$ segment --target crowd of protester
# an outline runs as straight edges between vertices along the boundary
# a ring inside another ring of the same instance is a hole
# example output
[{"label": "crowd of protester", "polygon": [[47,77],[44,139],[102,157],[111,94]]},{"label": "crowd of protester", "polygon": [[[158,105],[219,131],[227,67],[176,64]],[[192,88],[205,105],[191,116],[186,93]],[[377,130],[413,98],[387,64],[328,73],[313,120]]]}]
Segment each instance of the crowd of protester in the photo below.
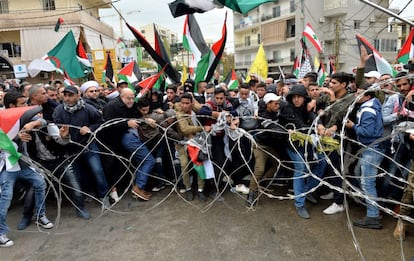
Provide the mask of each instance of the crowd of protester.
[{"label": "crowd of protester", "polygon": [[[333,201],[322,213],[331,215],[344,212],[344,192],[366,206],[366,215],[353,223],[357,227],[378,229],[382,227],[382,214],[385,210],[399,217],[408,216],[412,206],[413,174],[409,171],[414,153],[414,113],[412,73],[414,65],[408,64],[409,72],[400,72],[395,77],[375,71],[365,72],[365,63],[370,56],[361,49],[361,61],[355,75],[339,71],[326,78],[322,86],[317,85],[318,75],[312,71],[299,80],[292,74],[285,74],[283,79],[258,79],[253,74],[247,83],[240,82],[237,89],[228,89],[225,83],[195,82],[189,78],[184,84],[170,84],[163,90],[151,90],[137,98],[141,87],[121,81],[108,88],[95,81],[88,81],[76,86],[66,86],[60,81],[54,81],[49,84],[14,83],[0,84],[0,105],[3,110],[37,104],[40,112],[22,127],[14,142],[25,157],[17,163],[18,167],[6,165],[6,153],[1,151],[0,198],[0,247],[7,247],[15,244],[7,236],[6,216],[13,194],[25,196],[23,214],[17,228],[22,231],[34,221],[47,230],[54,226],[45,215],[45,175],[53,181],[49,184],[59,183],[66,192],[78,217],[88,220],[91,216],[84,203],[92,198],[100,202],[103,209],[109,208],[121,200],[120,192],[129,190],[133,198],[146,201],[151,200],[153,194],[169,186],[175,186],[184,199],[190,201],[196,197],[203,202],[212,199],[221,200],[226,189],[245,195],[247,208],[254,208],[261,196],[270,192],[273,184],[291,187],[298,216],[305,219],[311,218],[305,203],[318,204],[317,196]],[[394,233],[397,239],[405,238],[405,218],[399,218]],[[195,144],[201,144],[195,156],[190,147]],[[341,158],[345,154],[347,168],[341,168]],[[199,175],[200,162],[207,175]]]}]

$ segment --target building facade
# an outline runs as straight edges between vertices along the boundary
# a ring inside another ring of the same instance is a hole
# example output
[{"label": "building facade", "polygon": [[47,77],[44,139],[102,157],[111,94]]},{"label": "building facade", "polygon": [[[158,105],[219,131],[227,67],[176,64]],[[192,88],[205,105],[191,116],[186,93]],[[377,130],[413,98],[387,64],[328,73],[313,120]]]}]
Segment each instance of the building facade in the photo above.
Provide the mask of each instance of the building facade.
[{"label": "building facade", "polygon": [[[0,0],[0,56],[12,64],[29,64],[33,59],[40,58],[53,48],[68,31],[72,30],[77,41],[80,38],[85,47],[87,52],[94,50],[106,48],[114,48],[115,44],[113,28],[99,20],[99,8],[111,8],[111,5],[102,0],[21,0],[17,1],[5,0]],[[63,18],[63,23],[57,33],[54,29],[59,17]],[[0,74],[10,74],[10,72],[2,71],[0,70]]]},{"label": "building facade", "polygon": [[[292,72],[293,64],[296,56],[300,56],[301,52],[300,42],[306,23],[310,23],[323,45],[323,52],[318,54],[319,60],[326,64],[330,56],[335,60],[337,70],[352,72],[359,63],[359,52],[355,35],[359,33],[375,46],[380,53],[389,61],[394,61],[397,50],[397,33],[388,31],[389,24],[388,20],[389,16],[357,0],[340,0],[336,1],[326,0],[314,0],[310,1],[300,0],[275,0],[275,1],[264,4],[244,15],[234,12],[235,66],[236,70],[244,73],[248,71],[255,57],[260,44],[263,44],[269,67],[269,76],[278,78],[281,70],[285,73]],[[317,55],[315,48],[308,42],[312,57]],[[382,6],[388,5],[388,1],[372,1],[377,3],[383,2]]]}]

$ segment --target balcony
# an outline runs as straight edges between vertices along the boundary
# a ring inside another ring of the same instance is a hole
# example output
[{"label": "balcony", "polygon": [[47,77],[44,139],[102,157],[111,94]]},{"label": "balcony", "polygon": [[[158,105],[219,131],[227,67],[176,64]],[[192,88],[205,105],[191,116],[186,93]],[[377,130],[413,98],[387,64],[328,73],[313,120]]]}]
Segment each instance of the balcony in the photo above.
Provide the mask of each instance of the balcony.
[{"label": "balcony", "polygon": [[242,19],[242,21],[238,24],[234,23],[234,30],[237,31],[245,30],[250,29],[254,27],[257,27],[259,23],[259,18],[253,18],[249,19],[245,18],[247,19]]},{"label": "balcony", "polygon": [[235,49],[239,51],[244,50],[254,49],[258,49],[259,48],[259,44],[253,44],[237,43],[239,44],[235,44]]},{"label": "balcony", "polygon": [[[53,26],[55,25],[58,18],[62,15],[62,11],[52,11],[42,12],[38,12],[24,13],[16,13],[0,14],[0,31],[6,31],[19,30],[22,28],[32,27]],[[113,37],[113,31],[112,27],[103,23],[96,18],[84,12],[75,12],[73,13],[66,13],[64,17],[66,25],[71,26],[83,25],[93,29],[103,34],[108,36]]]},{"label": "balcony", "polygon": [[277,14],[271,13],[273,14],[262,14],[261,19],[262,23],[263,22],[274,19],[284,19],[284,20],[288,19],[293,16],[295,16],[295,12],[291,12],[291,10],[290,8],[286,8],[279,11],[281,12]]},{"label": "balcony", "polygon": [[292,59],[289,57],[280,57],[276,58],[267,60],[269,68],[271,66],[281,66],[292,65],[293,63]]},{"label": "balcony", "polygon": [[327,17],[341,16],[347,14],[348,10],[348,0],[339,0],[335,1],[329,0],[325,0],[324,3],[324,16]]}]

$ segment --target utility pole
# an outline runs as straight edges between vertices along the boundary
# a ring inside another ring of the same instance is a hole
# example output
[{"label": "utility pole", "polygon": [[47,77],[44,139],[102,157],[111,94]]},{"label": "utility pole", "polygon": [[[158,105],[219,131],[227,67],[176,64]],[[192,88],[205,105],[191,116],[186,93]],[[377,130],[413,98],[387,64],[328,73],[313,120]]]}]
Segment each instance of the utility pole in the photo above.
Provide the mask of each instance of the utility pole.
[{"label": "utility pole", "polygon": [[335,40],[334,45],[335,65],[338,71],[339,69],[339,50],[340,44],[339,46],[340,41],[339,36],[340,35],[339,30],[339,18],[337,18],[335,22]]}]

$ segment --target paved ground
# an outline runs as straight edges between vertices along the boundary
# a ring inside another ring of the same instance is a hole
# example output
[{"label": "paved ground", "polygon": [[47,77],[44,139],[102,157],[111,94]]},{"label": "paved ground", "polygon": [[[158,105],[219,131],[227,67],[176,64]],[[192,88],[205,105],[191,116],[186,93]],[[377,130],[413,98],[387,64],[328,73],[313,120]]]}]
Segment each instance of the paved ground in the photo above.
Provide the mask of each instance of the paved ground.
[{"label": "paved ground", "polygon": [[[9,212],[8,222],[13,230],[7,235],[15,241],[15,247],[0,249],[0,260],[357,260],[362,258],[356,250],[355,245],[359,246],[363,255],[366,260],[401,260],[401,251],[408,261],[414,256],[414,226],[409,226],[407,240],[400,245],[391,235],[396,221],[391,216],[385,216],[383,220],[384,230],[369,230],[354,228],[355,242],[349,229],[346,213],[329,216],[322,214],[322,210],[329,205],[330,201],[322,201],[317,205],[307,205],[312,219],[306,220],[297,217],[292,201],[262,198],[255,211],[247,210],[244,205],[244,197],[230,192],[224,192],[225,202],[203,203],[196,200],[189,204],[176,194],[168,195],[169,191],[164,190],[153,197],[149,203],[132,199],[129,194],[117,205],[113,208],[113,212],[107,212],[100,216],[100,207],[94,203],[87,204],[93,216],[92,220],[84,221],[75,217],[73,209],[64,204],[56,227],[50,231],[40,230],[33,224],[23,232],[15,230],[23,206],[17,202]],[[349,214],[352,219],[364,215],[364,207],[352,204]],[[48,202],[48,217],[55,219],[57,213],[55,204]]]}]

